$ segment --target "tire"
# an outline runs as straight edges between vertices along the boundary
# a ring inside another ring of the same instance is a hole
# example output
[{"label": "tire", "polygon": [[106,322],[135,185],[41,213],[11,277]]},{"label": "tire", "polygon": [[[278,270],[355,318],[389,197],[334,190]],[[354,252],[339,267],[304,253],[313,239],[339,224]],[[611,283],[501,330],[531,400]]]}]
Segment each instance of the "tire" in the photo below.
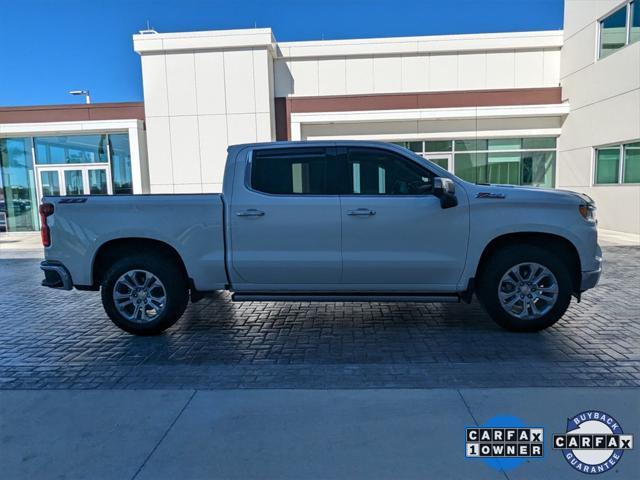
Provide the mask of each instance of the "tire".
[{"label": "tire", "polygon": [[[129,333],[143,336],[159,334],[176,323],[185,311],[189,297],[188,283],[183,271],[177,263],[152,254],[135,254],[116,261],[104,275],[101,285],[101,297],[105,311],[114,324]],[[136,286],[136,293],[127,285]],[[148,283],[148,289],[143,287]]]},{"label": "tire", "polygon": [[[476,288],[477,297],[487,312],[496,323],[507,330],[519,332],[535,332],[549,327],[555,323],[564,315],[570,304],[572,288],[571,275],[565,262],[552,251],[539,246],[526,244],[506,247],[494,253],[487,261],[479,276]],[[544,277],[537,283],[530,281],[545,273],[535,265],[548,269],[551,274]],[[532,276],[520,281],[529,272],[536,269]],[[549,300],[554,294],[554,290],[558,291],[554,301]],[[502,301],[507,305],[515,302],[511,307],[503,306]],[[540,313],[535,313],[534,307]]]}]

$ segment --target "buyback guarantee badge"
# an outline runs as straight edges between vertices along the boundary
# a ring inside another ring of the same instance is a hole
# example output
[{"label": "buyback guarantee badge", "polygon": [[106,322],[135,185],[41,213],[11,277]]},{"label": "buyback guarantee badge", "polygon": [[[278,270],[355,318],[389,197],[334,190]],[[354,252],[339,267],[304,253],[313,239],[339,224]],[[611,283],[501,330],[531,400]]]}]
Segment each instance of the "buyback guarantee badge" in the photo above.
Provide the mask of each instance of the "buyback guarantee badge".
[{"label": "buyback guarantee badge", "polygon": [[610,415],[601,411],[592,410],[582,412],[567,420],[566,433],[553,435],[553,448],[561,450],[564,457],[571,467],[583,473],[590,474],[597,474],[604,473],[613,469],[621,459],[624,452],[633,448],[633,435],[625,434],[619,422]]},{"label": "buyback guarantee badge", "polygon": [[482,460],[489,466],[498,470],[510,470],[517,467],[527,460],[534,459],[540,459],[544,457],[544,431],[542,427],[533,427],[525,425],[523,421],[516,417],[510,416],[496,416],[484,424],[478,427],[467,427],[465,433],[465,458]]}]

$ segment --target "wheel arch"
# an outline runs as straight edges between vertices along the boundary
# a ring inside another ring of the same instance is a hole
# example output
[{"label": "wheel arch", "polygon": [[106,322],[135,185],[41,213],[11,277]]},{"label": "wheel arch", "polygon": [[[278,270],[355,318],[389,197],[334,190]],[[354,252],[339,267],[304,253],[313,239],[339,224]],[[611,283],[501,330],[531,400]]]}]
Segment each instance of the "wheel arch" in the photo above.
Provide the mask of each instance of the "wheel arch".
[{"label": "wheel arch", "polygon": [[186,279],[191,283],[186,267],[180,255],[174,247],[165,242],[159,240],[141,237],[127,237],[109,240],[100,246],[94,256],[92,264],[92,279],[94,288],[98,288],[106,272],[111,264],[118,259],[140,252],[149,253],[156,253],[164,258],[169,259],[175,262],[183,272]]},{"label": "wheel arch", "polygon": [[578,251],[575,245],[568,239],[559,235],[549,233],[535,232],[516,232],[501,235],[491,240],[485,247],[480,257],[475,274],[475,279],[480,278],[487,263],[494,253],[505,247],[515,245],[522,245],[520,246],[532,245],[558,253],[558,255],[568,268],[572,283],[572,288],[574,295],[579,295],[580,289],[581,274],[580,259]]}]

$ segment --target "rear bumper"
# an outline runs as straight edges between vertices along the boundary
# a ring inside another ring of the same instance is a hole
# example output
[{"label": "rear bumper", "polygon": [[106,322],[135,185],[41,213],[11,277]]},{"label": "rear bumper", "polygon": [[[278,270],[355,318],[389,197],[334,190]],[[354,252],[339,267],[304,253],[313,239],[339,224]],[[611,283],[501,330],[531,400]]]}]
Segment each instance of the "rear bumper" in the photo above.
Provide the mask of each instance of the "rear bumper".
[{"label": "rear bumper", "polygon": [[42,281],[42,285],[51,288],[66,290],[71,290],[73,287],[72,279],[67,269],[61,264],[48,261],[42,261],[40,267],[44,273],[45,277]]}]

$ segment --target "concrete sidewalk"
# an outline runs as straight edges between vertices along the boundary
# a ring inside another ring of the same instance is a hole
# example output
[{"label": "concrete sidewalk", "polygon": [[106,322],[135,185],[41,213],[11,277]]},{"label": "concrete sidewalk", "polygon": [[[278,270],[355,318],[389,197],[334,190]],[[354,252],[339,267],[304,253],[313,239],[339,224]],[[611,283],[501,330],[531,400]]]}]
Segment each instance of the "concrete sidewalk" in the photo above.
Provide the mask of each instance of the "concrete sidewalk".
[{"label": "concrete sidewalk", "polygon": [[17,233],[10,233],[2,232],[0,235],[0,259],[43,258],[43,249],[39,232]]},{"label": "concrete sidewalk", "polygon": [[[584,475],[572,469],[550,443],[553,434],[563,432],[568,417],[588,409],[601,409],[617,419],[626,433],[640,434],[640,389],[551,389],[534,389],[408,390],[229,390],[207,391],[181,390],[155,391],[0,391],[0,471],[3,478],[18,479],[82,478],[101,479],[330,479],[426,479],[585,479]],[[483,423],[497,415],[515,415],[528,425],[545,427],[546,458],[528,461],[508,473],[494,470],[481,461],[464,459],[464,427]],[[626,452],[611,477],[619,479],[640,478],[640,457],[638,449]]]}]

